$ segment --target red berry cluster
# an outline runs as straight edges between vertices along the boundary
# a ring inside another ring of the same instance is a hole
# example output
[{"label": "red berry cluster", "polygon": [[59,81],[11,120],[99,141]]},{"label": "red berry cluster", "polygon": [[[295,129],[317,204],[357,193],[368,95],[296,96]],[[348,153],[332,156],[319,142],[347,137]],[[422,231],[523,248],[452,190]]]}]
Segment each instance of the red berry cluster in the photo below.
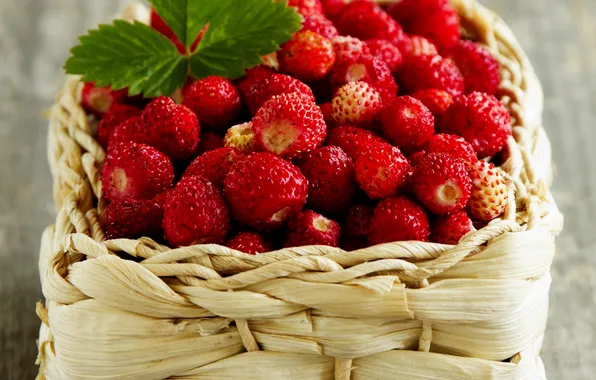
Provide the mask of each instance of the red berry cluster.
[{"label": "red berry cluster", "polygon": [[[143,235],[166,241],[172,246],[217,243],[252,255],[282,247],[309,245],[339,246],[351,250],[386,242],[413,240],[455,244],[478,223],[486,223],[502,215],[508,204],[508,189],[503,177],[489,160],[503,150],[512,131],[509,113],[495,97],[501,80],[498,63],[482,45],[461,40],[458,15],[446,0],[403,0],[385,9],[368,0],[292,0],[288,3],[304,15],[304,27],[276,52],[263,60],[269,64],[249,69],[245,76],[235,81],[219,77],[188,81],[179,104],[166,97],[133,103],[121,92],[87,85],[82,101],[87,110],[99,117],[98,140],[109,152],[102,169],[103,195],[108,204],[102,218],[108,238],[135,238]],[[154,14],[153,27],[170,36],[158,16]]]}]

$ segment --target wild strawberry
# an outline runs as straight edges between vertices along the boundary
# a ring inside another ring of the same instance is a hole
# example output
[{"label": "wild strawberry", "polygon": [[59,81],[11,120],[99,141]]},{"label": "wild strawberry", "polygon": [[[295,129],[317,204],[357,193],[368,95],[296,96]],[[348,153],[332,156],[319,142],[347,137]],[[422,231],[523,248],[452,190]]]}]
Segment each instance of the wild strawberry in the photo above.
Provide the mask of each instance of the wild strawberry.
[{"label": "wild strawberry", "polygon": [[392,73],[397,73],[397,72],[403,61],[403,57],[399,49],[389,41],[384,39],[370,39],[366,41],[366,43],[370,50],[372,55],[377,58],[383,61],[387,66]]},{"label": "wild strawberry", "polygon": [[298,14],[299,12],[302,16],[319,15],[324,14],[323,7],[320,0],[288,0],[288,5],[292,7],[296,7]]},{"label": "wild strawberry", "polygon": [[246,123],[240,124],[232,127],[227,131],[224,140],[224,146],[238,149],[243,152],[248,154],[254,152],[254,134],[252,128],[252,122],[248,122]]},{"label": "wild strawberry", "polygon": [[151,199],[159,194],[172,187],[174,179],[174,173],[172,164],[166,156],[154,148],[143,144],[129,142],[112,146],[104,163],[101,171],[102,189],[106,198],[111,201],[122,199],[131,199],[142,200]]},{"label": "wild strawberry", "polygon": [[463,209],[466,205],[470,197],[471,187],[471,180],[466,167],[463,161],[447,154],[439,154],[433,153],[427,155],[415,168],[411,181],[414,194],[423,205],[433,213],[439,215],[445,215]]},{"label": "wild strawberry", "polygon": [[347,59],[351,59],[366,55],[370,55],[371,51],[365,42],[357,38],[346,36],[339,36],[332,39],[331,40],[336,56],[336,62],[338,62]]},{"label": "wild strawberry", "polygon": [[371,125],[383,108],[383,103],[381,95],[374,87],[365,82],[350,82],[339,89],[332,100],[332,112],[333,118],[337,124],[349,124],[366,127]]},{"label": "wild strawberry", "polygon": [[282,45],[281,49],[278,53],[281,68],[285,71],[291,74],[296,78],[307,82],[320,80],[327,76],[334,64],[336,59],[334,50],[330,40],[317,33],[307,30],[302,30],[294,34],[291,40]]},{"label": "wild strawberry", "polygon": [[237,83],[237,88],[239,89],[241,94],[245,97],[253,92],[254,88],[261,81],[270,78],[272,75],[277,73],[277,71],[265,65],[259,65],[247,70],[246,71],[246,75],[240,79]]},{"label": "wild strawberry", "polygon": [[252,232],[240,232],[234,237],[226,242],[225,245],[229,248],[237,250],[245,253],[254,255],[271,251],[272,249],[271,243],[262,235],[258,233]]},{"label": "wild strawberry", "polygon": [[147,144],[155,147],[170,157],[175,160],[183,160],[187,159],[193,155],[197,148],[199,140],[200,126],[195,114],[185,106],[174,103],[172,99],[162,96],[153,100],[145,109],[142,115],[145,126],[146,138]]},{"label": "wild strawberry", "polygon": [[405,60],[398,75],[399,82],[405,89],[406,93],[413,93],[421,90],[430,89],[438,89],[446,91],[455,97],[464,94],[464,80],[463,76],[453,61],[437,56],[414,56]]},{"label": "wild strawberry", "polygon": [[223,137],[217,134],[210,132],[204,132],[206,133],[201,133],[199,141],[199,145],[197,151],[199,155],[216,149],[224,147]]},{"label": "wild strawberry", "polygon": [[497,91],[501,81],[500,68],[499,62],[495,59],[487,49],[480,45],[471,41],[459,41],[449,52],[448,57],[454,61],[464,76],[466,93],[476,92],[484,92],[494,96]]},{"label": "wild strawberry", "polygon": [[360,204],[351,207],[348,211],[347,215],[342,226],[342,232],[345,236],[362,237],[367,237],[370,230],[370,226],[374,211],[374,208],[368,205]]},{"label": "wild strawberry", "polygon": [[429,39],[442,51],[450,49],[461,39],[460,26],[460,20],[457,12],[453,9],[444,9],[435,12],[411,24],[409,31],[411,33],[425,37]]},{"label": "wild strawberry", "polygon": [[447,7],[451,7],[448,0],[402,0],[393,3],[387,8],[390,15],[403,25],[409,27],[411,23],[423,18],[432,13],[439,10],[446,9]]},{"label": "wild strawberry", "polygon": [[461,136],[472,145],[477,153],[479,158],[491,157],[503,149],[507,141],[508,137],[512,134],[512,130],[510,114],[500,101],[493,96],[483,93],[476,92],[463,96],[457,99],[441,118],[439,125],[440,132],[455,134]]},{"label": "wild strawberry", "polygon": [[387,144],[378,148],[377,150],[369,152],[369,154],[360,156],[356,161],[355,165],[356,179],[361,189],[365,191],[369,198],[374,199],[381,199],[397,195],[406,185],[412,169],[407,159],[401,153],[398,148],[391,146]]},{"label": "wild strawberry", "polygon": [[397,98],[385,108],[380,117],[382,125],[383,134],[391,144],[398,146],[408,152],[416,151],[422,148],[427,141],[434,135],[434,117],[430,111],[423,103],[416,99],[408,96],[404,96]]},{"label": "wild strawberry", "polygon": [[103,224],[107,239],[117,239],[121,238],[136,239],[144,236],[158,238],[163,238],[163,231],[161,226],[163,217],[163,205],[167,191],[152,199],[146,200],[124,199],[116,200],[109,203],[102,216]]},{"label": "wild strawberry", "polygon": [[82,105],[87,112],[91,113],[97,117],[101,117],[109,111],[113,104],[125,102],[128,93],[127,89],[117,90],[112,90],[108,87],[97,87],[92,83],[85,83],[82,90]]},{"label": "wild strawberry", "polygon": [[500,172],[495,168],[493,164],[480,160],[474,166],[470,174],[472,181],[472,188],[470,200],[468,204],[468,212],[472,219],[483,222],[488,222],[498,217],[504,213],[508,204],[508,189],[504,179]]},{"label": "wild strawberry", "polygon": [[425,210],[416,202],[404,196],[384,199],[376,206],[371,222],[369,237],[369,242],[374,245],[385,243],[400,241],[428,241],[430,233],[429,222]]},{"label": "wild strawberry", "polygon": [[223,188],[223,182],[231,167],[235,162],[243,158],[244,154],[240,150],[233,148],[220,148],[206,153],[196,158],[189,166],[184,173],[184,177],[191,176],[201,176],[219,188]]},{"label": "wild strawberry", "polygon": [[339,34],[332,22],[323,15],[315,14],[310,16],[304,17],[303,27],[302,30],[308,30],[316,33],[328,39],[331,39],[335,37],[339,36]]},{"label": "wild strawberry", "polygon": [[113,146],[127,142],[146,143],[146,139],[145,126],[141,116],[134,116],[115,127],[111,133],[109,139],[109,149]]},{"label": "wild strawberry", "polygon": [[442,90],[436,89],[426,89],[414,93],[411,96],[419,100],[431,111],[434,116],[438,116],[442,114],[450,107],[453,102],[453,97],[447,92]]},{"label": "wild strawberry", "polygon": [[426,156],[426,151],[422,150],[411,154],[407,157],[411,165],[415,167],[416,166],[422,162],[422,161]]},{"label": "wild strawberry", "polygon": [[428,142],[425,149],[428,154],[433,153],[445,153],[462,160],[465,164],[467,169],[469,169],[477,162],[477,156],[472,145],[459,136],[447,134],[435,134]]},{"label": "wild strawberry", "polygon": [[321,1],[325,15],[331,20],[333,21],[337,20],[339,16],[340,16],[344,6],[345,6],[346,2],[345,0],[321,0]]},{"label": "wild strawberry", "polygon": [[230,228],[230,220],[227,207],[221,191],[209,182],[198,176],[190,176],[182,179],[173,190],[168,193],[165,202],[163,224],[166,240],[173,246],[187,246],[197,244],[222,244]]},{"label": "wild strawberry", "polygon": [[473,223],[465,211],[460,211],[444,216],[438,217],[431,222],[431,236],[430,238],[432,242],[443,244],[457,245],[463,236],[471,231],[475,230]]},{"label": "wild strawberry", "polygon": [[259,150],[271,152],[286,158],[293,158],[305,152],[310,151],[323,144],[326,136],[326,125],[321,110],[309,97],[296,93],[274,96],[261,107],[253,119],[252,126],[256,146]]},{"label": "wild strawberry", "polygon": [[211,76],[206,78],[197,80],[185,89],[183,93],[183,104],[196,114],[200,122],[206,129],[219,131],[227,128],[230,122],[237,119],[242,109],[242,103],[239,92],[229,79],[216,76]]},{"label": "wild strawberry", "polygon": [[368,155],[372,152],[377,150],[384,146],[388,145],[387,142],[377,135],[370,131],[359,128],[348,126],[341,126],[328,131],[327,145],[340,147],[354,162],[360,157],[364,155]]},{"label": "wild strawberry", "polygon": [[338,89],[346,83],[361,81],[367,83],[373,87],[378,91],[385,102],[389,102],[396,98],[398,87],[387,65],[381,59],[371,56],[361,56],[355,58],[339,61],[333,69],[330,78],[331,84],[334,89]]},{"label": "wild strawberry", "polygon": [[122,123],[133,117],[141,115],[141,111],[135,107],[123,104],[114,104],[98,123],[97,135],[97,139],[104,149],[108,147],[110,136],[115,128]]},{"label": "wild strawberry", "polygon": [[271,230],[281,227],[305,205],[308,191],[308,184],[306,179],[294,165],[273,154],[264,152],[253,154],[233,165],[224,182],[225,188],[225,194],[234,220],[260,230]]},{"label": "wild strawberry", "polygon": [[307,203],[312,208],[325,214],[335,214],[344,211],[352,202],[357,190],[357,186],[355,179],[354,166],[352,160],[341,148],[334,146],[325,146],[314,150],[303,155],[297,163],[297,165],[308,181],[309,186]]},{"label": "wild strawberry", "polygon": [[284,94],[290,94],[296,92],[308,96],[314,103],[315,99],[311,89],[304,83],[288,75],[278,74],[274,74],[266,79],[258,82],[253,86],[252,91],[248,93],[244,93],[245,101],[252,115],[255,115],[262,105],[274,96]]},{"label": "wild strawberry", "polygon": [[436,46],[429,40],[421,36],[412,35],[399,46],[402,53],[405,59],[415,56],[434,56],[438,55],[438,50]]},{"label": "wild strawberry", "polygon": [[325,103],[319,105],[319,106],[323,115],[325,122],[328,128],[334,128],[336,125],[334,120],[332,116],[332,106],[330,102]]},{"label": "wild strawberry", "polygon": [[341,236],[340,226],[338,223],[310,210],[307,210],[300,213],[289,222],[288,235],[284,243],[284,247],[296,247],[314,245],[323,245],[336,247],[339,246],[340,234]]}]

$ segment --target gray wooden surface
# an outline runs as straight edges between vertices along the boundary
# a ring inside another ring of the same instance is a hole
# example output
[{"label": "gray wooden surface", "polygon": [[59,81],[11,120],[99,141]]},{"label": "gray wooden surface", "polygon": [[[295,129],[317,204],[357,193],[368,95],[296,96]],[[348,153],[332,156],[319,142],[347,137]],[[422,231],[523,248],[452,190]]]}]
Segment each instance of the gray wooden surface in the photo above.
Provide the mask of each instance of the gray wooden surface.
[{"label": "gray wooden surface", "polygon": [[[0,0],[0,380],[32,380],[37,372],[34,365],[38,324],[33,308],[40,295],[36,262],[42,229],[52,222],[51,181],[46,161],[46,123],[39,115],[51,102],[62,81],[61,65],[76,37],[88,27],[114,14],[124,2],[119,0]],[[554,192],[560,207],[566,216],[566,231],[558,240],[558,254],[553,271],[551,317],[543,355],[550,380],[579,380],[596,379],[596,236],[593,219],[596,213],[596,129],[593,124],[596,113],[596,0],[484,0],[485,4],[500,12],[509,23],[532,59],[542,80],[546,94],[545,124],[552,140],[558,171]]]}]

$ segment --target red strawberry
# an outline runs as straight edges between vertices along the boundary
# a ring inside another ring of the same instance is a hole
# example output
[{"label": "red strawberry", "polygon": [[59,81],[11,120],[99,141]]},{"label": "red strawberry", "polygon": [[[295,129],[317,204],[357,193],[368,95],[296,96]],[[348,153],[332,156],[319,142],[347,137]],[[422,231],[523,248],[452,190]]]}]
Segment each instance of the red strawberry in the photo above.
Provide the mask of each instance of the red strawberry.
[{"label": "red strawberry", "polygon": [[276,71],[269,67],[264,65],[259,65],[247,70],[245,76],[237,82],[237,86],[241,94],[245,97],[253,92],[255,87],[263,80],[270,78]]},{"label": "red strawberry", "polygon": [[253,113],[254,116],[262,105],[274,96],[284,94],[290,94],[296,92],[308,96],[314,103],[315,99],[311,89],[304,83],[288,75],[274,74],[267,79],[259,81],[252,87],[252,91],[248,93],[244,93],[245,101],[252,115]]},{"label": "red strawberry", "polygon": [[163,238],[163,231],[161,226],[163,217],[163,205],[166,194],[165,192],[153,199],[145,200],[123,199],[114,201],[109,203],[103,214],[103,224],[107,239],[117,239],[122,238],[135,239],[145,236],[159,238]]},{"label": "red strawberry", "polygon": [[223,182],[230,169],[233,164],[244,157],[244,155],[240,150],[233,148],[220,148],[206,153],[194,160],[185,171],[184,177],[193,176],[201,176],[219,188],[223,188]]},{"label": "red strawberry", "polygon": [[325,146],[314,150],[302,156],[298,162],[297,165],[308,181],[309,185],[308,196],[308,205],[314,209],[325,214],[335,214],[344,211],[352,202],[357,190],[357,186],[355,179],[354,166],[352,160],[341,148],[334,146]]},{"label": "red strawberry", "polygon": [[385,108],[380,117],[382,125],[383,134],[391,144],[398,146],[408,152],[416,151],[422,148],[427,141],[434,135],[434,118],[431,112],[423,103],[416,99],[408,96],[404,96],[397,98]]},{"label": "red strawberry", "polygon": [[370,230],[370,226],[374,211],[373,207],[363,204],[351,206],[349,210],[342,226],[342,232],[344,236],[361,237],[367,237]]},{"label": "red strawberry", "polygon": [[446,215],[464,208],[470,198],[471,186],[471,180],[466,167],[463,161],[450,155],[442,153],[433,153],[427,155],[415,168],[411,181],[414,194],[423,205],[432,212],[438,215]]},{"label": "red strawberry", "polygon": [[217,134],[210,132],[205,132],[200,135],[198,150],[197,151],[199,155],[216,149],[224,147],[223,137]]},{"label": "red strawberry", "polygon": [[254,150],[255,141],[254,140],[254,133],[252,129],[252,122],[249,122],[241,124],[232,127],[227,131],[224,140],[224,146],[227,147],[236,148],[245,153],[252,153]]},{"label": "red strawberry", "polygon": [[409,155],[408,158],[409,161],[412,166],[416,166],[422,162],[422,161],[426,156],[426,151],[422,150],[417,152],[416,152]]},{"label": "red strawberry", "polygon": [[436,89],[426,89],[414,93],[411,96],[419,100],[432,112],[434,116],[438,116],[442,114],[450,107],[453,102],[453,97],[447,92],[442,90]]},{"label": "red strawberry", "polygon": [[406,59],[398,75],[399,82],[404,88],[407,93],[413,93],[421,90],[430,89],[439,89],[447,92],[454,96],[462,95],[464,91],[464,79],[462,74],[452,61],[438,56],[415,56]]},{"label": "red strawberry", "polygon": [[403,57],[399,49],[389,41],[384,39],[370,39],[366,41],[366,43],[370,50],[372,55],[377,58],[383,61],[387,66],[392,73],[396,73],[403,62]]},{"label": "red strawberry", "polygon": [[388,8],[388,12],[403,25],[409,27],[414,21],[422,19],[433,12],[450,7],[449,0],[400,0],[402,1],[393,2]]},{"label": "red strawberry", "polygon": [[400,50],[406,59],[415,56],[434,56],[438,55],[438,50],[436,46],[429,40],[425,38],[420,36],[412,35],[400,45]]},{"label": "red strawberry", "polygon": [[237,119],[242,109],[242,103],[239,92],[229,79],[216,76],[211,76],[206,78],[197,80],[185,89],[183,93],[184,100],[183,104],[196,114],[202,126],[208,129],[217,131],[226,129],[231,121]]},{"label": "red strawberry", "polygon": [[109,149],[113,146],[123,143],[127,142],[146,143],[146,138],[145,127],[141,116],[135,116],[125,121],[114,128],[110,135],[109,140]]},{"label": "red strawberry", "polygon": [[173,246],[187,246],[197,244],[222,243],[230,228],[230,220],[227,207],[221,190],[198,176],[189,176],[181,180],[172,191],[168,193],[165,203],[163,224],[166,240]]},{"label": "red strawberry", "polygon": [[195,152],[197,148],[199,140],[200,126],[196,116],[193,112],[183,105],[177,105],[172,99],[162,96],[153,100],[145,109],[142,115],[145,126],[146,138],[147,144],[155,147],[170,157],[175,160],[184,160],[190,158]]},{"label": "red strawberry", "polygon": [[504,213],[508,204],[508,189],[504,179],[500,172],[496,169],[492,163],[488,163],[480,160],[474,166],[470,174],[473,186],[472,185],[471,197],[468,206],[468,212],[472,219],[483,222],[488,222],[498,217]]},{"label": "red strawberry", "polygon": [[438,243],[444,244],[457,245],[463,236],[470,232],[475,230],[473,223],[465,211],[458,211],[446,216],[438,217],[431,222],[431,241]]},{"label": "red strawberry", "polygon": [[113,104],[123,102],[127,99],[128,89],[116,90],[112,90],[108,87],[97,87],[92,83],[85,83],[82,90],[82,106],[87,112],[91,113],[97,117],[101,117],[109,111]]},{"label": "red strawberry", "polygon": [[359,128],[348,126],[341,126],[328,131],[327,145],[340,147],[355,162],[360,156],[367,155],[374,151],[379,149],[383,146],[387,146],[387,142],[377,135],[370,131]]},{"label": "red strawberry", "polygon": [[383,103],[381,95],[374,87],[365,82],[350,82],[339,89],[332,100],[332,114],[333,118],[337,124],[350,124],[365,127],[371,127],[377,116],[383,110]]},{"label": "red strawberry", "polygon": [[281,227],[293,216],[300,211],[306,202],[308,190],[308,184],[306,179],[294,165],[271,153],[254,153],[247,158],[236,163],[232,167],[224,182],[225,186],[225,194],[234,220],[260,230],[271,230]]},{"label": "red strawberry", "polygon": [[314,245],[323,245],[336,247],[339,246],[340,234],[340,226],[338,223],[310,210],[307,210],[300,213],[290,221],[288,235],[284,243],[284,247],[296,247]]},{"label": "red strawberry", "polygon": [[339,36],[332,39],[331,40],[336,56],[336,62],[338,62],[347,59],[351,59],[359,57],[365,55],[369,55],[372,53],[366,43],[359,39],[353,37],[345,36]]},{"label": "red strawberry", "polygon": [[323,15],[315,14],[304,18],[303,26],[302,30],[308,30],[316,33],[326,38],[331,39],[335,37],[339,36],[339,34],[332,22]]},{"label": "red strawberry", "polygon": [[225,245],[228,247],[245,253],[254,255],[271,251],[272,249],[271,243],[262,235],[254,232],[240,232],[234,237],[226,242]]},{"label": "red strawberry", "polygon": [[296,93],[274,96],[261,107],[253,119],[252,126],[256,147],[261,150],[271,152],[286,158],[293,158],[305,152],[310,151],[323,144],[326,136],[326,127],[322,113],[319,107],[306,96]]},{"label": "red strawberry", "polygon": [[319,34],[308,30],[302,30],[294,34],[291,40],[282,45],[281,49],[278,53],[280,67],[286,72],[290,73],[296,78],[305,81],[316,81],[325,78],[335,63],[335,53],[331,41]]},{"label": "red strawberry", "polygon": [[460,29],[460,20],[457,12],[453,9],[444,9],[435,12],[419,20],[414,21],[411,25],[409,32],[418,35],[425,37],[431,40],[441,51],[449,49],[455,45],[461,38]]},{"label": "red strawberry", "polygon": [[332,128],[336,127],[336,125],[332,115],[332,106],[330,102],[325,103],[319,105],[319,106],[323,115],[325,122],[328,128]]},{"label": "red strawberry", "polygon": [[164,154],[147,145],[129,142],[112,146],[104,163],[101,171],[102,189],[106,198],[111,201],[123,199],[131,199],[142,200],[151,199],[159,194],[172,187],[174,179],[174,173],[172,163]]},{"label": "red strawberry", "polygon": [[116,103],[112,105],[108,112],[105,114],[98,124],[97,135],[97,139],[104,149],[108,147],[110,136],[115,128],[122,123],[135,116],[139,116],[141,112],[138,108],[123,104]]},{"label": "red strawberry", "polygon": [[361,56],[356,58],[340,60],[332,71],[330,80],[333,88],[338,89],[342,86],[347,83],[360,81],[365,82],[374,87],[380,94],[385,102],[389,102],[396,98],[398,87],[387,65],[381,59],[371,56]]},{"label": "red strawberry", "polygon": [[472,145],[459,136],[447,134],[435,134],[428,142],[425,148],[427,153],[445,153],[462,160],[465,164],[469,170],[477,161],[477,156]]},{"label": "red strawberry", "polygon": [[371,222],[369,237],[369,242],[374,245],[379,244],[400,241],[428,241],[430,233],[429,221],[424,209],[416,202],[404,196],[384,199],[376,206]]},{"label": "red strawberry", "polygon": [[361,189],[365,191],[369,198],[374,199],[381,199],[397,195],[406,185],[412,169],[407,159],[401,153],[398,148],[392,147],[387,144],[358,158],[355,163],[356,179]]},{"label": "red strawberry", "polygon": [[472,145],[477,153],[479,158],[491,157],[502,150],[512,132],[511,119],[508,111],[499,100],[493,96],[483,93],[476,92],[463,96],[457,99],[441,118],[438,129],[445,133],[449,133],[458,135],[462,137]]},{"label": "red strawberry", "polygon": [[299,13],[304,16],[316,15],[320,15],[324,14],[323,7],[320,0],[288,0],[288,5],[292,7],[296,7],[298,12]]},{"label": "red strawberry", "polygon": [[346,2],[345,0],[321,0],[325,15],[330,19],[334,21],[340,16],[344,6],[345,6]]},{"label": "red strawberry", "polygon": [[487,49],[480,45],[471,41],[459,41],[449,52],[448,57],[454,61],[464,76],[466,93],[476,92],[484,92],[494,96],[497,91],[501,81],[500,68],[499,62],[495,59]]}]

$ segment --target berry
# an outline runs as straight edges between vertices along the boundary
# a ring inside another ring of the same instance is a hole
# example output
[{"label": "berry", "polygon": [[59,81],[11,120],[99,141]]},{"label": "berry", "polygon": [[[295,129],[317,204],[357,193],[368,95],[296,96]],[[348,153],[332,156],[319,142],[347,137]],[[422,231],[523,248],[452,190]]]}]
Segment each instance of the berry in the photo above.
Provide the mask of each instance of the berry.
[{"label": "berry", "polygon": [[425,149],[428,154],[433,153],[445,153],[462,160],[468,170],[477,162],[477,156],[472,145],[459,136],[447,134],[435,134],[428,142]]},{"label": "berry", "polygon": [[320,0],[288,0],[288,5],[292,7],[296,7],[298,12],[303,16],[320,15],[324,14],[323,7]]},{"label": "berry", "polygon": [[408,40],[404,41],[404,43],[400,45],[400,49],[406,60],[410,57],[417,56],[434,56],[438,55],[438,50],[436,46],[429,40],[423,37],[414,35],[410,36]]},{"label": "berry", "polygon": [[117,90],[116,91],[112,90],[108,87],[97,87],[92,83],[89,82],[84,84],[82,91],[82,106],[87,112],[91,113],[97,117],[101,117],[109,111],[113,104],[125,102],[128,93],[127,89]]},{"label": "berry", "polygon": [[480,45],[471,41],[459,41],[449,52],[448,58],[452,59],[458,67],[464,76],[466,93],[476,92],[484,92],[492,95],[496,94],[501,81],[500,67],[498,62],[487,49]]},{"label": "berry", "polygon": [[224,182],[225,186],[225,194],[234,220],[260,230],[271,230],[281,227],[305,205],[308,191],[308,184],[306,179],[294,165],[273,154],[264,152],[253,154],[233,165]]},{"label": "berry", "polygon": [[440,215],[444,215],[464,209],[470,197],[471,187],[471,180],[466,167],[463,161],[450,155],[442,153],[432,153],[427,155],[415,168],[411,181],[413,191],[419,201],[428,209],[435,214]]},{"label": "berry", "polygon": [[367,237],[370,230],[370,226],[374,211],[373,207],[363,204],[351,206],[349,210],[342,226],[342,232],[345,236],[360,237]]},{"label": "berry", "polygon": [[305,81],[315,81],[323,79],[331,70],[335,62],[335,53],[330,40],[317,33],[307,30],[302,30],[294,34],[291,40],[282,45],[281,49],[278,53],[281,68],[286,72],[290,73],[296,78]]},{"label": "berry", "polygon": [[183,104],[195,113],[200,122],[206,129],[215,130],[223,130],[228,127],[230,122],[237,119],[242,109],[242,103],[239,92],[229,79],[216,76],[211,76],[206,78],[197,80],[185,89],[183,93]]},{"label": "berry", "polygon": [[434,117],[428,108],[421,101],[409,96],[404,96],[397,98],[385,108],[380,117],[382,125],[383,134],[391,144],[398,146],[408,152],[420,150],[424,145],[434,134]]},{"label": "berry", "polygon": [[253,119],[252,123],[255,145],[259,150],[271,152],[286,158],[293,158],[305,152],[310,151],[323,144],[326,136],[326,125],[320,108],[306,96],[296,93],[274,96],[261,107]]},{"label": "berry", "polygon": [[382,146],[366,155],[360,156],[356,161],[355,165],[356,179],[361,189],[365,191],[369,198],[374,199],[380,199],[397,195],[404,188],[411,173],[412,169],[408,161],[401,153],[398,148],[387,145]]},{"label": "berry", "polygon": [[371,56],[360,56],[358,57],[339,61],[332,71],[330,80],[333,88],[337,89],[347,83],[360,81],[367,83],[376,89],[380,94],[385,102],[390,102],[395,98],[398,91],[398,87],[387,65],[381,59]]},{"label": "berry", "polygon": [[172,187],[174,179],[174,172],[172,164],[166,156],[154,148],[143,144],[129,142],[112,146],[104,163],[101,171],[102,189],[106,198],[111,201],[123,199],[131,199],[142,200],[151,199],[159,194]]},{"label": "berry", "polygon": [[323,245],[335,247],[339,246],[340,234],[340,225],[336,222],[327,218],[322,215],[312,211],[308,210],[300,213],[289,222],[288,235],[284,243],[284,247],[295,247],[315,245]]},{"label": "berry", "polygon": [[389,14],[403,25],[409,27],[414,21],[419,20],[436,11],[450,7],[448,0],[401,0],[394,3],[388,7]]},{"label": "berry", "polygon": [[276,71],[269,67],[264,65],[260,65],[247,70],[245,76],[237,82],[237,86],[244,98],[246,98],[247,94],[251,94],[258,83],[262,81],[271,77]]},{"label": "berry", "polygon": [[323,115],[323,117],[328,128],[332,128],[336,127],[336,125],[332,115],[332,106],[330,102],[325,103],[319,105],[319,106]]},{"label": "berry", "polygon": [[498,99],[491,95],[476,92],[463,96],[457,99],[441,118],[439,128],[441,132],[455,134],[461,136],[473,146],[479,158],[491,157],[502,150],[512,132],[511,119],[508,111]]},{"label": "berry", "polygon": [[409,161],[412,166],[417,166],[426,156],[426,151],[422,150],[417,152],[416,152],[409,155],[408,158]]},{"label": "berry", "polygon": [[288,75],[278,74],[273,74],[264,80],[260,80],[252,87],[252,91],[248,93],[244,93],[245,101],[252,115],[255,115],[262,105],[274,96],[285,94],[290,94],[296,92],[308,96],[314,103],[315,99],[311,89],[304,83]]},{"label": "berry", "polygon": [[145,139],[146,137],[145,131],[145,127],[141,116],[135,116],[125,121],[114,128],[110,135],[109,140],[108,138],[109,144],[108,150],[113,146],[123,143],[127,142],[146,143]]},{"label": "berry", "polygon": [[468,212],[472,219],[483,222],[488,222],[498,217],[504,213],[508,204],[508,189],[504,179],[500,172],[496,169],[492,163],[481,161],[477,161],[470,173],[472,180],[472,188],[470,200],[468,206]]},{"label": "berry", "polygon": [[355,162],[360,156],[367,155],[385,145],[387,145],[387,142],[377,135],[370,131],[359,128],[348,126],[340,126],[329,131],[327,141],[327,145],[331,145],[340,147]]},{"label": "berry", "polygon": [[465,211],[460,211],[444,216],[438,217],[431,222],[431,236],[430,238],[432,242],[443,244],[457,245],[463,236],[471,231],[475,230],[473,223]]},{"label": "berry", "polygon": [[438,89],[443,90],[455,97],[463,94],[464,90],[464,80],[463,76],[453,61],[437,56],[414,56],[405,60],[398,75],[400,85],[402,85],[407,93],[413,93],[421,90],[430,89]]},{"label": "berry", "polygon": [[153,100],[145,109],[142,115],[145,126],[146,139],[147,144],[155,147],[170,157],[175,160],[184,160],[190,158],[195,152],[197,148],[199,140],[200,126],[196,116],[193,112],[183,105],[177,105],[172,99],[162,96]]},{"label": "berry", "polygon": [[233,148],[220,148],[206,153],[200,156],[193,161],[186,170],[183,177],[194,176],[201,176],[219,188],[223,188],[223,182],[230,169],[233,164],[244,157],[244,155],[240,150]]},{"label": "berry", "polygon": [[302,30],[308,30],[316,33],[326,38],[331,39],[340,35],[337,30],[331,21],[322,15],[315,14],[304,18],[303,26]]},{"label": "berry", "polygon": [[416,202],[404,196],[393,197],[380,201],[374,211],[369,234],[369,242],[374,245],[398,241],[428,241],[430,233],[429,221],[424,209]]},{"label": "berry", "polygon": [[332,114],[333,118],[337,124],[350,124],[364,127],[369,126],[374,122],[377,116],[383,110],[383,104],[381,94],[372,86],[365,82],[351,82],[341,87],[332,100]]},{"label": "berry", "polygon": [[190,176],[182,179],[173,190],[169,192],[165,200],[163,224],[166,240],[173,246],[186,246],[198,244],[222,243],[230,228],[230,220],[227,207],[221,191],[209,182],[198,176]]},{"label": "berry", "polygon": [[460,26],[460,20],[457,12],[453,9],[444,9],[435,12],[413,23],[410,29],[411,33],[425,37],[429,39],[442,51],[450,49],[461,39]]},{"label": "berry", "polygon": [[314,209],[325,214],[335,214],[343,211],[349,207],[353,200],[357,190],[357,186],[355,179],[354,166],[352,160],[341,148],[334,146],[325,146],[314,150],[302,156],[298,162],[297,165],[308,181],[308,199],[307,204]]},{"label": "berry", "polygon": [[216,149],[224,147],[223,137],[217,134],[210,132],[204,132],[206,133],[201,133],[199,141],[199,145],[197,151],[199,155]]},{"label": "berry", "polygon": [[153,199],[145,200],[123,199],[113,201],[109,203],[103,214],[103,224],[107,239],[117,239],[122,238],[135,239],[144,236],[159,238],[163,237],[163,231],[161,226],[163,217],[163,206],[166,192]]},{"label": "berry", "polygon": [[138,108],[123,104],[114,104],[98,123],[97,135],[97,139],[104,149],[108,147],[110,136],[115,128],[122,123],[133,117],[139,116],[141,112]]},{"label": "berry", "polygon": [[368,0],[355,0],[344,6],[336,22],[336,27],[341,34],[363,39],[380,38],[388,40],[395,45],[405,38],[405,34],[398,23],[376,3]]},{"label": "berry", "polygon": [[325,15],[331,20],[335,21],[340,16],[343,9],[346,3],[345,0],[321,0],[321,1]]},{"label": "berry", "polygon": [[245,253],[254,255],[271,251],[272,249],[271,243],[267,241],[263,235],[253,232],[240,232],[234,237],[226,242],[225,245],[229,248],[237,250]]},{"label": "berry", "polygon": [[252,122],[248,122],[246,123],[240,124],[232,127],[227,131],[224,140],[224,146],[238,149],[243,152],[248,154],[254,152],[254,134],[252,128]]},{"label": "berry", "polygon": [[372,54],[370,50],[366,43],[361,40],[360,39],[348,36],[339,36],[332,39],[331,40],[336,56],[336,63],[346,59],[351,59],[356,58],[360,56]]},{"label": "berry", "polygon": [[389,41],[384,39],[370,39],[366,41],[366,43],[370,50],[372,55],[377,58],[385,62],[391,73],[397,73],[397,72],[403,61],[403,57],[399,49]]},{"label": "berry", "polygon": [[431,111],[434,116],[438,116],[442,114],[452,105],[453,101],[453,97],[447,92],[442,90],[436,89],[426,89],[414,93],[411,96],[419,100]]}]

